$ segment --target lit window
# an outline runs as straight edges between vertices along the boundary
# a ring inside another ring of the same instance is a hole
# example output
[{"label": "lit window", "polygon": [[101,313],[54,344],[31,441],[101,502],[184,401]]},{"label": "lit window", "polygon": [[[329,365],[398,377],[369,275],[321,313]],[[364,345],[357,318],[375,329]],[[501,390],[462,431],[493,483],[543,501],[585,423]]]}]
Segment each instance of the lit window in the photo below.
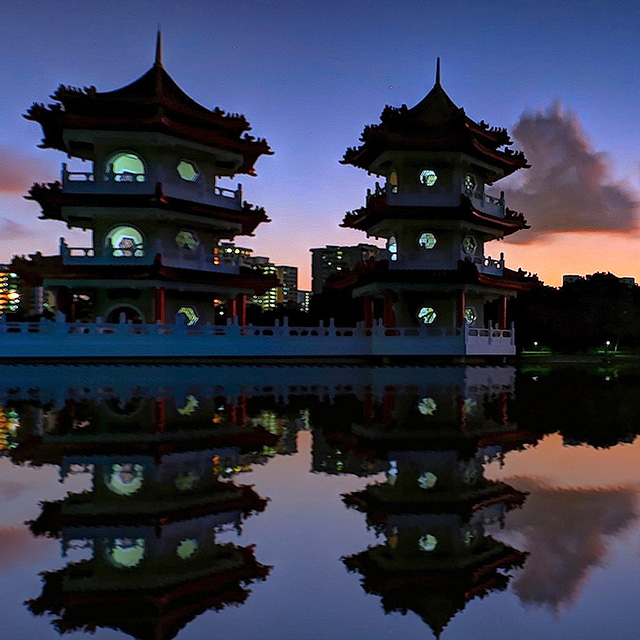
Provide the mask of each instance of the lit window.
[{"label": "lit window", "polygon": [[143,559],[145,551],[145,540],[141,538],[136,539],[124,538],[119,538],[114,540],[113,545],[109,553],[109,557],[112,564],[118,568],[130,569],[138,565]]},{"label": "lit window", "polygon": [[126,226],[118,226],[110,231],[107,235],[106,242],[107,247],[111,249],[111,254],[115,257],[140,257],[144,256],[144,239],[140,231],[134,227]]},{"label": "lit window", "polygon": [[434,308],[425,306],[421,308],[418,312],[417,316],[420,321],[425,324],[429,325],[434,323],[437,316],[436,312]]},{"label": "lit window", "polygon": [[[185,405],[181,408],[177,408],[177,412],[181,415],[186,416],[190,416],[199,406],[199,402],[196,397],[192,395],[188,395],[185,399]],[[197,317],[196,320],[193,324],[197,323]],[[182,311],[178,312],[182,314]]]},{"label": "lit window", "polygon": [[421,171],[419,175],[419,179],[420,183],[428,187],[434,186],[438,178],[437,174],[431,169],[426,169]]},{"label": "lit window", "polygon": [[396,261],[398,257],[397,241],[395,236],[391,236],[388,240],[387,245],[387,249],[389,252],[391,261]]},{"label": "lit window", "polygon": [[433,488],[437,482],[437,476],[431,472],[425,472],[419,476],[418,481],[417,480],[419,487],[426,490]]},{"label": "lit window", "polygon": [[107,179],[112,179],[116,182],[145,182],[145,166],[143,161],[138,155],[131,153],[118,153],[110,158],[107,163]]},{"label": "lit window", "polygon": [[420,400],[418,404],[418,409],[421,414],[427,416],[432,416],[437,409],[437,405],[433,398],[429,397],[425,397]]},{"label": "lit window", "polygon": [[106,483],[107,488],[112,492],[118,495],[123,495],[127,496],[136,493],[142,486],[144,478],[144,470],[142,466],[138,464],[116,464],[112,464],[110,473]]},{"label": "lit window", "polygon": [[477,319],[477,313],[474,307],[466,307],[464,314],[464,319],[467,325],[471,325],[475,323]]},{"label": "lit window", "polygon": [[178,545],[176,549],[176,555],[181,559],[185,560],[191,558],[195,554],[198,549],[198,545],[197,540],[193,539],[186,539],[181,541]]},{"label": "lit window", "polygon": [[426,232],[421,234],[418,240],[418,243],[420,247],[427,250],[431,250],[436,246],[437,240],[436,236],[430,232]]},{"label": "lit window", "polygon": [[436,548],[437,544],[437,538],[430,534],[426,534],[419,539],[418,545],[421,550],[427,552],[431,552]]},{"label": "lit window", "polygon": [[176,487],[179,491],[187,491],[193,489],[197,485],[199,478],[192,471],[188,471],[190,472],[179,474],[175,479],[174,483]]},{"label": "lit window", "polygon": [[464,180],[465,192],[471,194],[476,188],[477,182],[474,176],[470,174],[467,174]]},{"label": "lit window", "polygon": [[178,164],[176,168],[180,178],[186,181],[193,182],[197,181],[199,175],[199,171],[196,165],[192,162],[185,160],[181,160]]},{"label": "lit window", "polygon": [[466,235],[463,240],[462,245],[464,253],[471,255],[476,253],[477,247],[477,241],[475,237],[471,235]]},{"label": "lit window", "polygon": [[192,250],[196,249],[200,242],[195,232],[190,231],[186,230],[180,230],[176,236],[175,240],[177,245],[181,248],[184,249]]},{"label": "lit window", "polygon": [[195,308],[190,306],[183,306],[178,309],[178,313],[185,316],[187,326],[192,326],[196,325],[199,319],[199,316]]},{"label": "lit window", "polygon": [[397,174],[394,170],[390,175],[389,182],[391,186],[391,192],[394,193],[398,193],[398,178]]}]

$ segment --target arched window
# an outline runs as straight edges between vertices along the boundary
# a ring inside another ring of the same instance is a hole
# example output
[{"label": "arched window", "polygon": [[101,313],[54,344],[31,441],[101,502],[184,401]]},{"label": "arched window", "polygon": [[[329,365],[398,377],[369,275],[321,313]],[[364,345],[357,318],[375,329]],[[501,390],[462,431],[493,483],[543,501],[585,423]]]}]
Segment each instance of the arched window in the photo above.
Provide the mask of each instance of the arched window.
[{"label": "arched window", "polygon": [[119,152],[111,157],[107,162],[106,167],[106,180],[112,179],[116,182],[144,182],[146,178],[145,165],[141,157],[133,153],[127,152]]},{"label": "arched window", "polygon": [[131,226],[122,225],[114,228],[107,234],[106,241],[106,248],[115,257],[140,257],[144,256],[144,238],[141,232],[137,229]]},{"label": "arched window", "polygon": [[398,252],[397,241],[395,236],[391,236],[387,242],[387,249],[390,255],[391,261],[397,261],[398,257]]},{"label": "arched window", "polygon": [[396,172],[392,171],[389,178],[389,182],[391,186],[391,192],[394,193],[398,193],[398,177]]}]

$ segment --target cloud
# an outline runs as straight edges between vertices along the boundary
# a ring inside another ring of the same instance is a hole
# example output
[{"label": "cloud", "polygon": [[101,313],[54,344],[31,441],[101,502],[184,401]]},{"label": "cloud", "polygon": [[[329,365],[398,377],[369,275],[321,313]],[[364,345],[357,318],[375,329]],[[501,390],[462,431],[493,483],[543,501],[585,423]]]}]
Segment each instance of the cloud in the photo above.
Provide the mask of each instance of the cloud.
[{"label": "cloud", "polygon": [[0,241],[5,241],[21,239],[33,236],[32,231],[24,225],[15,222],[5,217],[0,217]]},{"label": "cloud", "polygon": [[569,109],[564,109],[560,102],[554,102],[545,111],[523,112],[513,131],[513,136],[519,141],[531,166],[519,176],[520,184],[515,179],[505,190],[508,206],[524,213],[532,228],[528,231],[508,238],[514,242],[529,242],[541,234],[572,231],[628,231],[636,228],[638,208],[637,196],[625,182],[611,182],[611,166],[606,154],[595,151],[585,132],[577,115]]},{"label": "cloud", "polygon": [[532,479],[514,478],[506,480],[513,486],[530,492],[523,509],[509,513],[504,531],[506,541],[512,539],[516,546],[530,552],[527,562],[512,584],[513,590],[523,603],[546,608],[558,614],[564,606],[575,604],[584,584],[592,570],[604,564],[608,551],[611,538],[621,535],[637,519],[634,491],[625,488],[603,490],[550,488]]},{"label": "cloud", "polygon": [[24,195],[35,181],[46,179],[46,176],[51,176],[51,167],[40,160],[23,153],[23,152],[0,145],[0,194],[17,194]]}]

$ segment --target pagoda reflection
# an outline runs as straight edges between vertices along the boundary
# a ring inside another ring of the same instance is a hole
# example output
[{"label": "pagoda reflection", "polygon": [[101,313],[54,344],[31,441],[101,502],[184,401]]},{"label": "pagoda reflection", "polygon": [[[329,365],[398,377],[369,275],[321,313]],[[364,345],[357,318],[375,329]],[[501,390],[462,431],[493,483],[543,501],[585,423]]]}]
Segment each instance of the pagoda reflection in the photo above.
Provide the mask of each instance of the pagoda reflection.
[{"label": "pagoda reflection", "polygon": [[44,572],[42,594],[26,603],[33,613],[54,615],[54,625],[61,633],[79,630],[94,631],[100,627],[119,629],[135,638],[171,639],[196,616],[207,610],[243,603],[249,595],[249,584],[266,578],[271,568],[258,562],[252,546],[240,546],[219,540],[221,533],[240,529],[247,516],[264,511],[267,501],[250,486],[236,483],[235,476],[268,459],[269,452],[277,447],[278,437],[259,425],[251,425],[242,402],[210,393],[172,395],[170,388],[156,398],[138,394],[134,387],[129,395],[121,398],[108,393],[66,398],[62,403],[21,400],[11,402],[17,425],[6,453],[17,463],[58,465],[61,483],[77,472],[89,476],[90,489],[42,504],[40,516],[28,524],[33,534],[58,538],[68,563],[61,570]]},{"label": "pagoda reflection", "polygon": [[472,600],[506,588],[510,580],[509,571],[524,566],[527,554],[494,539],[485,530],[491,525],[504,523],[506,512],[525,503],[526,495],[504,483],[484,478],[484,465],[491,460],[499,459],[508,451],[536,440],[531,433],[519,431],[509,420],[514,378],[490,380],[467,370],[450,370],[434,376],[432,384],[422,389],[387,387],[382,395],[365,397],[361,419],[351,424],[348,430],[325,429],[324,439],[340,451],[347,461],[356,457],[373,469],[384,463],[386,472],[384,480],[343,496],[345,504],[366,514],[366,522],[386,541],[343,559],[348,569],[360,573],[364,590],[380,597],[385,612],[414,612],[424,620],[438,638],[450,620]]}]

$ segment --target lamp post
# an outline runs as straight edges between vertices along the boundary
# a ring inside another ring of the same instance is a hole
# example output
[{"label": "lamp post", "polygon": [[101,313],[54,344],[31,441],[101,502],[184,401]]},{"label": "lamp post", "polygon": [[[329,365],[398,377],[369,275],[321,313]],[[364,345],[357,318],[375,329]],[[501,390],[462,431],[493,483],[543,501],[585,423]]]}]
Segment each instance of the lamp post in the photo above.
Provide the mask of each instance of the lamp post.
[{"label": "lamp post", "polygon": [[608,339],[605,343],[605,359],[608,359],[608,350],[611,343]]}]

